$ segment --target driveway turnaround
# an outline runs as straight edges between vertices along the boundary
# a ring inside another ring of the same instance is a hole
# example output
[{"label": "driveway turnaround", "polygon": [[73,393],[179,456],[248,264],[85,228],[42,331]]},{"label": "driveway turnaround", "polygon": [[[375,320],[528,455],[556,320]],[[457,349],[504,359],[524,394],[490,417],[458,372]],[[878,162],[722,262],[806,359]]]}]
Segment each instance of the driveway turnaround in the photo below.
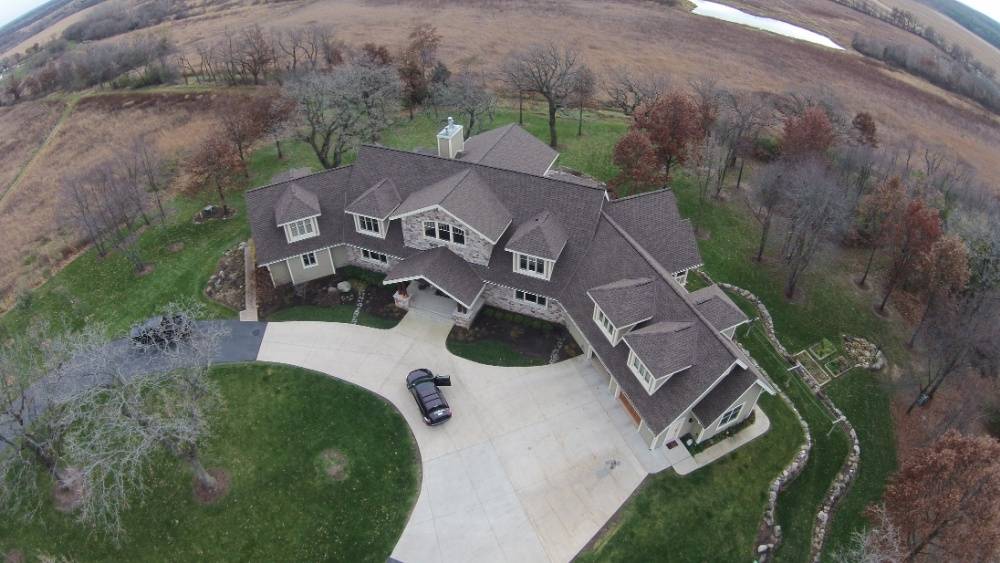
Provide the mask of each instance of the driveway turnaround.
[{"label": "driveway turnaround", "polygon": [[[391,558],[407,563],[467,561],[486,562],[569,561],[620,507],[647,474],[649,462],[635,446],[635,428],[614,401],[587,359],[580,357],[548,366],[529,368],[503,368],[478,364],[449,354],[444,343],[452,325],[414,310],[393,330],[381,330],[339,323],[289,322],[267,324],[257,360],[299,366],[334,376],[375,392],[394,404],[408,422],[418,443],[422,464],[422,479],[418,500]],[[443,389],[455,416],[446,424],[433,428],[425,426],[404,382],[406,374],[417,367],[452,376],[452,386]]]}]

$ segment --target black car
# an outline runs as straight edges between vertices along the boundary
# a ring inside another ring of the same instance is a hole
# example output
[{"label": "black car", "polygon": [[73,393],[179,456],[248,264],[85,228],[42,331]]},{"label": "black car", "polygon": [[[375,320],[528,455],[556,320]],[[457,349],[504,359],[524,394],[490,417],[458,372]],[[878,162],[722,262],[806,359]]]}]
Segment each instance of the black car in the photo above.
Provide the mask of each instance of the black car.
[{"label": "black car", "polygon": [[192,332],[190,320],[181,315],[174,315],[170,317],[166,316],[155,317],[133,328],[130,336],[133,344],[139,347],[145,347],[154,346],[163,347],[175,344],[190,337]]},{"label": "black car", "polygon": [[449,376],[435,376],[429,369],[418,369],[409,373],[406,379],[407,386],[417,403],[426,424],[433,426],[444,422],[451,418],[451,410],[441,391],[438,386],[451,386]]}]

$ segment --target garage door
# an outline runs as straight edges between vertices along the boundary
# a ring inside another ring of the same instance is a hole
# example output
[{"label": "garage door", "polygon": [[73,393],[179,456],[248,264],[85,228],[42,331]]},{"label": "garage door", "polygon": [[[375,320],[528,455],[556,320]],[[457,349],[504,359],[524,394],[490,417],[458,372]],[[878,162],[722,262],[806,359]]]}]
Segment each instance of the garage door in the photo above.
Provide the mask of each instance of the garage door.
[{"label": "garage door", "polygon": [[618,397],[619,400],[625,409],[629,414],[637,426],[641,421],[641,417],[625,393],[619,392]]}]

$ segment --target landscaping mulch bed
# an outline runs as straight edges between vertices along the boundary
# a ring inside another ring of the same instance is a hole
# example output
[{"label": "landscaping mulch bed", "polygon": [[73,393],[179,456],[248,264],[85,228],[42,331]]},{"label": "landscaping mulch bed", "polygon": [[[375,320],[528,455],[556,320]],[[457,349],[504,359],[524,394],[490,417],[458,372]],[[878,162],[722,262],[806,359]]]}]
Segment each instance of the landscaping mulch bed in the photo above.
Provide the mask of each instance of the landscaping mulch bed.
[{"label": "landscaping mulch bed", "polygon": [[[393,295],[395,287],[381,285],[381,275],[346,267],[339,270],[336,275],[312,281],[296,286],[289,284],[274,288],[267,268],[258,268],[256,272],[258,307],[259,314],[264,318],[282,309],[297,306],[308,306],[331,307],[342,305],[356,306],[358,292],[364,289],[365,295],[361,311],[383,319],[397,320],[405,316],[405,311],[396,307]],[[343,281],[351,282],[352,288],[351,292],[341,293],[337,288],[337,284]]]},{"label": "landscaping mulch bed", "polygon": [[[218,262],[215,273],[210,278],[204,291],[206,297],[227,307],[236,310],[243,310],[245,303],[244,270],[244,252],[242,244],[225,252]],[[270,280],[268,276],[266,284],[270,285]]]},{"label": "landscaping mulch bed", "polygon": [[537,359],[545,363],[560,361],[580,355],[582,352],[565,327],[561,325],[490,307],[484,307],[477,316],[472,326],[468,330],[456,326],[449,335],[448,339],[460,342],[493,341],[509,346],[513,351],[527,357]]}]

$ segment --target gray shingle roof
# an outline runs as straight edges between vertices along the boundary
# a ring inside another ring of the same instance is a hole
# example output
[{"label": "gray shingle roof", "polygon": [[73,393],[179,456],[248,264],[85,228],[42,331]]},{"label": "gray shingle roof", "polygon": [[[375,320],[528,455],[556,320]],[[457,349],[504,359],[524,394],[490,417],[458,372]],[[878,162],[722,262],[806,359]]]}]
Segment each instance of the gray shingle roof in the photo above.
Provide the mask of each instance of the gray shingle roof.
[{"label": "gray shingle roof", "polygon": [[558,219],[551,213],[545,210],[519,225],[508,240],[505,249],[512,251],[527,254],[551,260],[557,260],[565,246],[568,239],[566,232],[559,223]]},{"label": "gray shingle roof", "polygon": [[304,188],[293,180],[286,185],[274,208],[275,225],[281,225],[309,217],[319,215],[321,209],[318,197],[315,193]]},{"label": "gray shingle roof", "polygon": [[470,309],[484,287],[484,283],[466,261],[445,247],[439,247],[429,250],[419,251],[396,264],[388,273],[384,283],[396,283],[418,277],[422,277],[444,292],[456,299],[463,305]]},{"label": "gray shingle roof", "polygon": [[715,327],[721,331],[746,322],[748,318],[720,287],[715,284],[695,291],[689,295],[700,311]]},{"label": "gray shingle roof", "polygon": [[662,321],[630,332],[622,338],[636,354],[655,377],[662,377],[692,366],[697,356],[698,332],[695,322],[691,321],[680,322]]},{"label": "gray shingle roof", "polygon": [[673,274],[702,264],[693,228],[689,220],[681,218],[677,206],[675,196],[671,190],[665,189],[610,201],[606,212],[620,225],[648,252],[665,268]]},{"label": "gray shingle roof", "polygon": [[464,143],[464,149],[458,157],[463,161],[481,164],[493,167],[503,168],[536,175],[543,175],[559,153],[514,123],[469,137]]},{"label": "gray shingle roof", "polygon": [[704,398],[694,407],[693,411],[703,426],[707,427],[723,414],[731,405],[757,381],[757,376],[749,371],[737,366]]},{"label": "gray shingle roof", "polygon": [[347,205],[345,212],[358,214],[385,220],[395,211],[402,201],[400,194],[395,184],[391,179],[383,178]]},{"label": "gray shingle roof", "polygon": [[511,214],[476,170],[472,168],[466,169],[434,183],[423,189],[410,194],[397,209],[394,216],[400,216],[438,205],[470,227],[493,241],[497,241],[511,223]]},{"label": "gray shingle roof", "polygon": [[653,314],[651,307],[656,301],[656,288],[651,277],[619,280],[589,290],[588,294],[600,308],[616,328],[624,328],[652,318]]}]

